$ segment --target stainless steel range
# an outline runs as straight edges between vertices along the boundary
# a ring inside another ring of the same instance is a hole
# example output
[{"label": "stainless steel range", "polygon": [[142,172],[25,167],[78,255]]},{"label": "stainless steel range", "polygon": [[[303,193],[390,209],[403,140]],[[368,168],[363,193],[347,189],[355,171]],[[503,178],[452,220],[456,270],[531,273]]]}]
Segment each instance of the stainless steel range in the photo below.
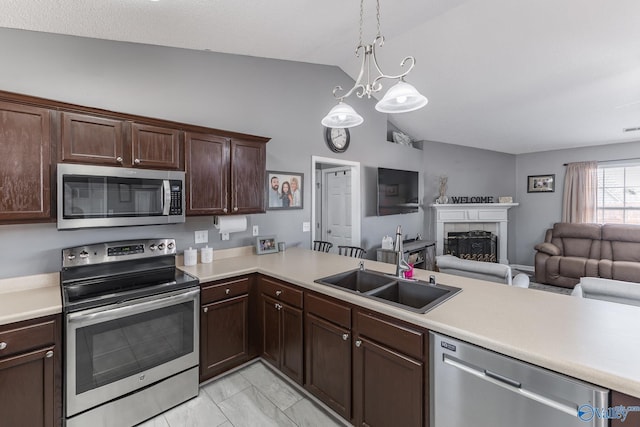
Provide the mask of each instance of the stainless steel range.
[{"label": "stainless steel range", "polygon": [[145,240],[110,242],[64,249],[62,255],[61,283],[65,318],[65,417],[67,426],[124,426],[136,424],[198,395],[199,331],[199,284],[197,279],[175,268],[175,239],[151,239]]}]

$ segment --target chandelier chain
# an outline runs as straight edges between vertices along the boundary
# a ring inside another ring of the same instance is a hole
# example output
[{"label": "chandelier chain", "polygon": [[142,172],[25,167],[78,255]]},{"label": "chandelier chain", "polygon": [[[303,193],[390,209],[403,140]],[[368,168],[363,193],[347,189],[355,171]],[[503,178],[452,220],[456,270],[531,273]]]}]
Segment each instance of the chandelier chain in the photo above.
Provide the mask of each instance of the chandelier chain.
[{"label": "chandelier chain", "polygon": [[364,0],[361,0],[360,9],[360,13],[359,32],[359,45],[357,46],[362,46],[363,44],[363,8]]},{"label": "chandelier chain", "polygon": [[376,8],[377,29],[377,37],[380,37],[381,35],[381,31],[380,26],[381,28],[380,21],[380,4],[379,0],[376,0],[377,5]]}]

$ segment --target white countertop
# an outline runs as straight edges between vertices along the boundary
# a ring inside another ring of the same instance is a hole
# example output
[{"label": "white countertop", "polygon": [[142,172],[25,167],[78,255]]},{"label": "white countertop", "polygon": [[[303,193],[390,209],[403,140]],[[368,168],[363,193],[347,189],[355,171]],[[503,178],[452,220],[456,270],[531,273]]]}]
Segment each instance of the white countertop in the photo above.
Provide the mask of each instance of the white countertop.
[{"label": "white countertop", "polygon": [[[335,288],[313,283],[319,278],[357,268],[359,259],[289,247],[286,252],[259,256],[246,249],[234,251],[233,257],[221,259],[216,255],[213,263],[179,267],[205,282],[256,272],[263,273],[306,288],[454,337],[539,366],[640,398],[640,335],[637,330],[640,323],[640,307],[578,298],[536,290],[519,288],[457,276],[414,269],[415,278],[425,280],[434,273],[439,283],[460,287],[464,290],[426,314],[418,314]],[[61,312],[61,304],[58,273],[0,280],[0,324],[8,323]],[[366,269],[392,273],[395,269],[394,265],[365,260]]]}]

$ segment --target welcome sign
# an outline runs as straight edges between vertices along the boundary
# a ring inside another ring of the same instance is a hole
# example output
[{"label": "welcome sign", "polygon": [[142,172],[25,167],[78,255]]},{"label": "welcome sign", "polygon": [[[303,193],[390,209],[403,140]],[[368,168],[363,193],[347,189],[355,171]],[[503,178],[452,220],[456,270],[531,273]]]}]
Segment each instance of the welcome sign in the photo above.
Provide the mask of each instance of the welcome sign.
[{"label": "welcome sign", "polygon": [[452,204],[476,203],[494,203],[494,196],[450,196],[449,199]]}]

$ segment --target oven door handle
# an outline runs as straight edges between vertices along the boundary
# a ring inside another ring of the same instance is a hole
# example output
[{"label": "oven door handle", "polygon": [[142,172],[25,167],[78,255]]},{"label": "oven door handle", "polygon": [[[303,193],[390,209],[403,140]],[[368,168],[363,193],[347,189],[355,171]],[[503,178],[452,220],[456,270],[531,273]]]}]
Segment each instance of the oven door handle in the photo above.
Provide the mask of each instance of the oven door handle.
[{"label": "oven door handle", "polygon": [[124,306],[118,306],[122,304],[111,305],[98,310],[98,311],[71,313],[66,316],[69,323],[83,323],[92,322],[96,320],[103,321],[107,321],[112,320],[126,316],[138,314],[188,301],[195,300],[200,292],[199,288],[188,292],[184,292],[171,296],[158,299],[153,299],[142,302],[128,301]]}]

